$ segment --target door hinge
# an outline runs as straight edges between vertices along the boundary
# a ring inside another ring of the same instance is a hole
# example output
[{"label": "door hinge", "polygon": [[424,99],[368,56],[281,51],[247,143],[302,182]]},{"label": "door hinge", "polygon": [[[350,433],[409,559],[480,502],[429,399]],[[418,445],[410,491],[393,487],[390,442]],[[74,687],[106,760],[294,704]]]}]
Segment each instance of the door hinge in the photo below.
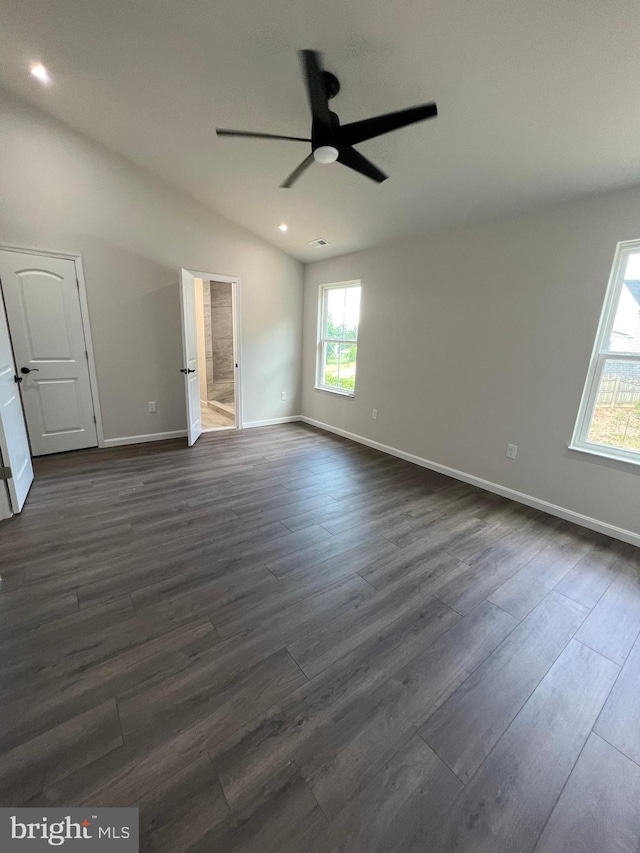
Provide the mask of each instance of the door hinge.
[{"label": "door hinge", "polygon": [[13,475],[12,474],[12,470],[10,466],[0,466],[0,479],[5,480],[12,479]]}]

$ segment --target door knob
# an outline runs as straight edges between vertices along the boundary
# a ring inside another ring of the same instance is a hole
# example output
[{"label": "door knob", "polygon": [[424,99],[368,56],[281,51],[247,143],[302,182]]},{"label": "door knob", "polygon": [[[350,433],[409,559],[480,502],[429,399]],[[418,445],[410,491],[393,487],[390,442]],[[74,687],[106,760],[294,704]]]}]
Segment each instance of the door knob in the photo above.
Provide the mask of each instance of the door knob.
[{"label": "door knob", "polygon": [[197,371],[195,369],[191,369],[185,368],[187,369],[182,369],[179,371],[185,374],[194,373]]},{"label": "door knob", "polygon": [[22,367],[20,370],[21,373],[26,375],[30,373],[31,372],[39,372],[39,369],[35,368]]}]

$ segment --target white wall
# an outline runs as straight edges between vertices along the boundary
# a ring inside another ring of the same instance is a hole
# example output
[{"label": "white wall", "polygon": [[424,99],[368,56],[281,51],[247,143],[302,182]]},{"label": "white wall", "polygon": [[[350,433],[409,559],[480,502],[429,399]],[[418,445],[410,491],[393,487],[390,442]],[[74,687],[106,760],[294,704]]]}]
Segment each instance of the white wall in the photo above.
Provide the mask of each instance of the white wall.
[{"label": "white wall", "polygon": [[[104,427],[106,439],[185,429],[178,282],[180,267],[240,277],[243,394],[245,423],[299,414],[302,283],[302,265],[124,160],[0,90],[0,245],[82,254]],[[148,413],[147,402],[155,399],[158,413]],[[287,391],[287,403],[280,400],[282,390]]]},{"label": "white wall", "polygon": [[[306,269],[302,414],[316,420],[640,534],[640,467],[609,461],[568,450],[617,241],[640,238],[640,189],[631,189],[515,218],[485,221],[309,265]],[[314,390],[318,284],[362,279],[362,303],[356,396],[352,399]],[[506,442],[519,445],[515,462],[505,458]],[[370,419],[373,407],[379,409],[378,421]]]}]

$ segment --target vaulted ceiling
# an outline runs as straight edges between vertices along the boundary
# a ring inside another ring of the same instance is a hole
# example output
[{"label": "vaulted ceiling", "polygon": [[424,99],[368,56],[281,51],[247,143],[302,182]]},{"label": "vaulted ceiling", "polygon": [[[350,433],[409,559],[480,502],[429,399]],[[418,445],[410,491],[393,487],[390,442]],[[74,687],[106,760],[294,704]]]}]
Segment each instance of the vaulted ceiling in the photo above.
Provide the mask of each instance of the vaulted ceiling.
[{"label": "vaulted ceiling", "polygon": [[[481,216],[514,211],[640,181],[640,76],[637,69],[637,35],[640,30],[640,4],[635,0],[438,0],[268,0],[0,0],[0,84],[302,260],[312,260],[371,246],[383,240]],[[290,191],[277,186],[309,150],[302,142],[218,139],[215,126],[308,136],[310,119],[296,50],[318,48],[343,85],[332,105],[344,123],[430,100],[437,101],[440,117],[362,144],[359,150],[391,176],[380,186],[338,165],[313,165]],[[55,83],[46,89],[28,75],[29,64],[37,59],[47,66]],[[320,236],[331,243],[323,249],[311,249],[307,242]],[[283,221],[290,227],[285,235],[276,228]]]}]

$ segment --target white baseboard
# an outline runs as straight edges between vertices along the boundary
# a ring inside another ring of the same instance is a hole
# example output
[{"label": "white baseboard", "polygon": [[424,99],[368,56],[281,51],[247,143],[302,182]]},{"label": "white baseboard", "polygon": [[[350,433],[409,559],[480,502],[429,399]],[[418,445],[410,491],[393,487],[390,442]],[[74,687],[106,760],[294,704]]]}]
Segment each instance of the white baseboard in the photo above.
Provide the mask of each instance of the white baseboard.
[{"label": "white baseboard", "polygon": [[299,420],[326,431],[334,433],[356,442],[470,484],[517,502],[537,509],[549,514],[630,544],[640,547],[640,534],[592,518],[529,495],[466,473],[347,431],[302,415]]},{"label": "white baseboard", "polygon": [[104,440],[104,447],[111,447],[132,444],[152,442],[183,437],[187,435],[186,430],[171,431],[149,434],[145,434],[107,439]]},{"label": "white baseboard", "polygon": [[295,422],[298,422],[304,419],[299,414],[294,416],[290,416],[256,421],[242,423],[243,428],[253,428],[272,425]]}]

